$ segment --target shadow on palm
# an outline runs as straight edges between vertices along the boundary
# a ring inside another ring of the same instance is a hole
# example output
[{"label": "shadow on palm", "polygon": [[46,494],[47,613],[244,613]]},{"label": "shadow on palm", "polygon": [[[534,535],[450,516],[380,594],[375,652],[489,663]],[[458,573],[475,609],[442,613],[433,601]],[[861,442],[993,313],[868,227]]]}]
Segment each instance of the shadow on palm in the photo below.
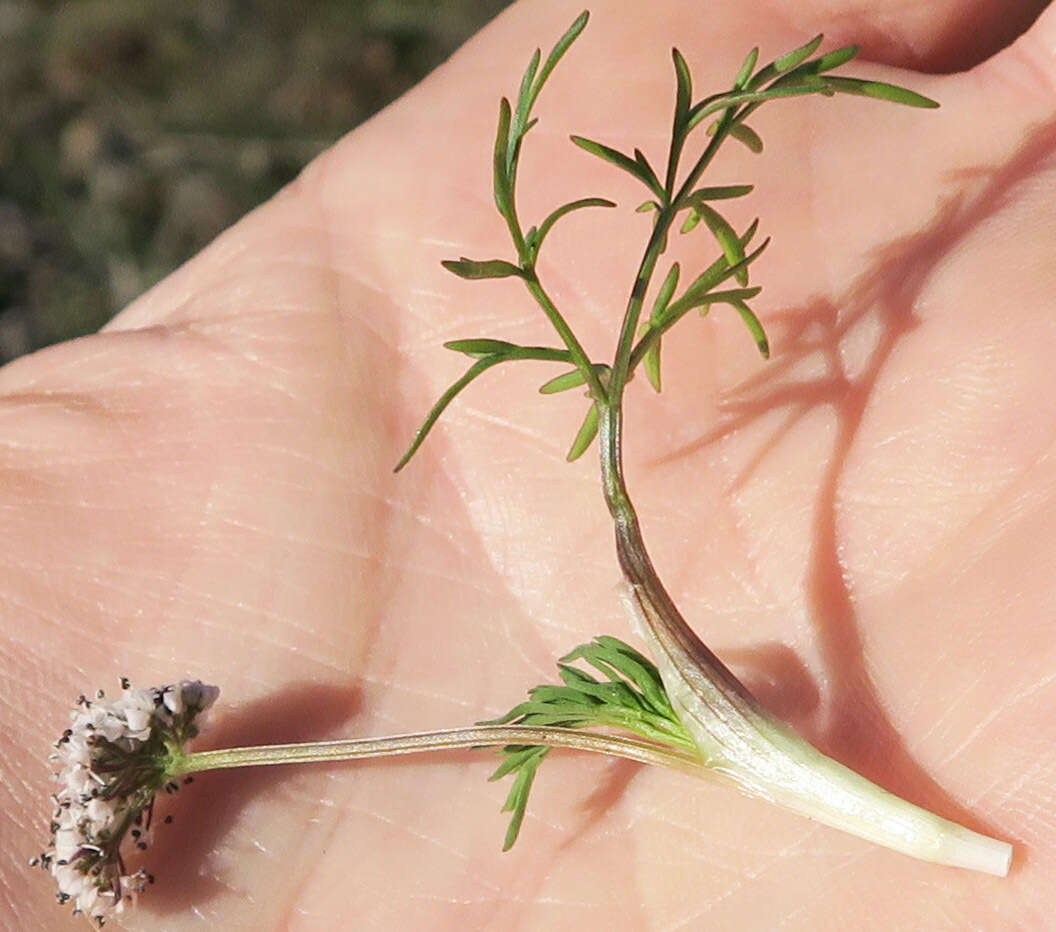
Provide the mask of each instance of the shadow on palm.
[{"label": "shadow on palm", "polygon": [[[950,797],[914,758],[888,716],[868,672],[854,598],[842,559],[838,519],[840,486],[865,413],[892,354],[919,323],[915,307],[934,269],[975,229],[1001,209],[1012,189],[1037,172],[1056,144],[1056,121],[1037,126],[1008,163],[957,173],[957,181],[982,185],[975,194],[960,192],[947,200],[927,228],[878,248],[872,266],[861,275],[850,290],[836,300],[822,299],[770,318],[783,326],[774,341],[779,350],[774,360],[732,392],[721,402],[722,421],[708,432],[658,461],[668,463],[714,444],[777,410],[787,413],[729,485],[731,492],[743,486],[757,470],[764,468],[768,456],[807,414],[821,406],[835,413],[836,428],[814,500],[813,538],[806,576],[811,614],[830,687],[821,711],[802,703],[802,695],[818,695],[817,687],[804,686],[805,667],[787,681],[796,698],[784,701],[781,686],[768,698],[778,707],[787,706],[787,717],[822,750],[899,795],[979,831],[993,832],[996,828]],[[861,328],[873,329],[873,348],[852,376],[844,366],[844,344]],[[747,667],[750,682],[755,664],[770,664],[773,647],[733,651],[730,662]],[[822,374],[803,381],[793,375],[810,358],[822,359]]]}]

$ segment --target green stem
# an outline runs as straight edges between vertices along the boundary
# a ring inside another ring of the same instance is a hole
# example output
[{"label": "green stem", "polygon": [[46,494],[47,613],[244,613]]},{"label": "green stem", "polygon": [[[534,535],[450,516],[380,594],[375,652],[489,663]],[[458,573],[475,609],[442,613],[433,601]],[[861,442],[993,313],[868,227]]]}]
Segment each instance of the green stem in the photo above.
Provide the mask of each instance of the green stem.
[{"label": "green stem", "polygon": [[614,521],[618,560],[625,579],[638,599],[648,608],[645,614],[650,623],[651,634],[665,645],[665,651],[676,655],[683,665],[697,664],[720,689],[716,701],[735,704],[741,714],[758,710],[758,704],[736,677],[702,642],[685,620],[660,580],[645,546],[637,514],[627,490],[623,474],[622,455],[622,414],[609,406],[604,412],[599,425],[603,484],[607,504]]},{"label": "green stem", "polygon": [[614,521],[618,559],[628,588],[628,601],[636,627],[649,644],[671,703],[710,769],[745,793],[768,800],[807,817],[916,858],[1002,876],[1008,873],[1012,856],[1011,845],[963,827],[897,797],[814,748],[777,719],[772,717],[688,625],[659,579],[644,544],[638,518],[625,486],[622,469],[620,410],[608,406],[599,425],[604,493]]},{"label": "green stem", "polygon": [[594,398],[600,401],[606,399],[606,392],[588,356],[569,325],[542,286],[535,268],[535,256],[526,241],[517,212],[514,181],[516,162],[514,162],[514,173],[508,180],[509,199],[506,209],[500,209],[517,252],[523,279],[529,292],[541,307],[570,353],[573,362],[583,374]]},{"label": "green stem", "polygon": [[592,396],[602,404],[607,400],[608,394],[588,356],[567,322],[543,287],[532,264],[525,268],[523,277],[528,290],[547,316],[555,330],[568,349],[573,362],[583,374]]},{"label": "green stem", "polygon": [[662,765],[685,772],[701,774],[704,769],[699,756],[649,741],[564,728],[508,725],[478,725],[464,728],[382,737],[225,749],[189,753],[176,758],[168,772],[173,778],[201,771],[252,766],[350,760],[463,748],[477,749],[509,745],[539,745],[595,752],[624,758],[646,764]]},{"label": "green stem", "polygon": [[[622,407],[623,392],[630,375],[630,363],[644,299],[658,260],[663,251],[674,220],[678,212],[688,206],[688,197],[726,138],[733,115],[729,112],[721,119],[714,135],[675,196],[658,213],[655,224],[633,284],[622,323],[609,382],[608,401],[610,409],[617,411]],[[667,176],[672,187],[677,171],[677,165],[669,164]],[[672,147],[670,158],[677,161],[682,148]],[[609,432],[612,439],[618,438],[619,426],[618,422],[612,425],[616,429]],[[615,451],[611,450],[607,453],[603,449],[602,456],[612,457]]]}]

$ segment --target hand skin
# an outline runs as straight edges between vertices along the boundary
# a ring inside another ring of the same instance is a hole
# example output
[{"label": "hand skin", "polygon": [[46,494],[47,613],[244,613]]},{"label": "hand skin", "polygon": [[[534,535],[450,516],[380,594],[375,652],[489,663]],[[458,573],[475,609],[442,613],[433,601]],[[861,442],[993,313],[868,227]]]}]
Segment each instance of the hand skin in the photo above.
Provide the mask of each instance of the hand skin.
[{"label": "hand skin", "polygon": [[[592,23],[543,94],[522,169],[522,214],[529,222],[575,196],[614,196],[621,210],[578,214],[555,229],[540,266],[544,280],[596,358],[607,357],[647,229],[633,182],[567,143],[571,131],[663,158],[673,91],[668,47],[676,42],[691,63],[699,95],[725,86],[752,44],[777,55],[825,28],[833,47],[865,37],[867,58],[845,71],[899,82],[942,101],[935,112],[852,98],[777,101],[753,119],[767,151],[725,150],[709,183],[755,182],[757,191],[728,210],[741,227],[757,214],[774,243],[753,272],[775,353],[764,365],[733,314],[686,320],[665,346],[665,393],[657,399],[638,378],[628,400],[627,473],[659,571],[690,621],[774,709],[830,753],[900,794],[1016,844],[1014,871],[1004,880],[919,863],[680,774],[562,752],[544,765],[517,848],[500,855],[505,787],[484,782],[496,760],[484,753],[202,776],[158,812],[170,814],[146,860],[159,881],[117,927],[138,930],[524,929],[989,930],[1053,928],[1056,657],[1054,618],[1056,355],[1056,10],[1048,10],[1021,40],[968,72],[946,76],[900,72],[891,63],[958,68],[979,59],[988,26],[1030,21],[1038,6],[946,0],[894,16],[880,0],[745,5],[595,2]],[[549,46],[579,9],[541,0],[515,6],[419,88],[315,162],[299,179],[95,335],[18,360],[0,372],[0,499],[7,542],[0,564],[4,701],[0,707],[1,912],[12,929],[83,929],[53,902],[48,877],[24,866],[44,842],[50,788],[46,754],[76,696],[127,675],[140,686],[199,676],[224,690],[201,747],[391,733],[458,725],[497,714],[554,674],[554,658],[599,632],[633,638],[618,600],[611,530],[590,456],[570,467],[562,458],[587,404],[579,393],[542,399],[534,388],[560,370],[542,363],[500,367],[464,394],[402,475],[390,471],[431,402],[465,365],[441,341],[474,335],[553,344],[543,317],[513,281],[466,283],[441,271],[441,258],[510,256],[490,195],[489,152],[499,95],[512,93],[535,45]],[[710,263],[715,249],[701,231],[674,246],[689,271]]]}]

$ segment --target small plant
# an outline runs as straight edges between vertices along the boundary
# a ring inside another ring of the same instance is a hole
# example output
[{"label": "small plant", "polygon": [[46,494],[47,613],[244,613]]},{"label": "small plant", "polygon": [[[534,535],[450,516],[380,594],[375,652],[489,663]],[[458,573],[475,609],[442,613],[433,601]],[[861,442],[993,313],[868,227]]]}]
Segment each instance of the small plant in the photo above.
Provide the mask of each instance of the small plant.
[{"label": "small plant", "polygon": [[[768,337],[750,305],[761,289],[748,283],[751,267],[770,241],[756,244],[757,222],[738,232],[713,205],[751,193],[751,185],[701,186],[701,178],[723,144],[730,138],[759,153],[764,145],[747,121],[767,101],[811,94],[853,94],[915,107],[936,107],[933,101],[900,87],[831,74],[858,52],[854,45],[816,56],[821,36],[759,68],[757,48],[750,51],[730,88],[694,101],[689,67],[675,49],[676,98],[667,165],[658,173],[639,149],[630,155],[575,135],[574,144],[636,178],[647,191],[639,210],[652,216],[652,230],[631,287],[611,363],[592,360],[538,278],[537,259],[554,224],[576,209],[616,205],[594,196],[561,205],[536,225],[524,227],[517,210],[516,183],[524,140],[535,124],[534,107],[550,75],[588,23],[583,12],[545,58],[535,51],[514,102],[501,100],[493,157],[494,199],[512,240],[513,258],[447,260],[443,266],[463,279],[519,278],[557,332],[559,346],[524,346],[484,337],[454,341],[445,346],[474,360],[467,371],[437,400],[396,469],[405,467],[460,390],[496,365],[521,360],[554,361],[566,369],[540,387],[546,395],[585,385],[590,403],[567,457],[575,461],[598,440],[604,496],[613,519],[628,613],[652,653],[652,660],[617,638],[603,636],[577,648],[559,662],[561,685],[541,685],[502,718],[459,729],[380,738],[187,753],[183,743],[197,732],[196,717],[216,696],[211,687],[186,683],[156,691],[127,690],[117,704],[75,711],[73,726],[57,747],[63,770],[52,844],[39,860],[59,882],[60,898],[101,921],[149,880],[125,870],[120,851],[127,834],[137,839],[156,792],[195,772],[230,767],[372,757],[460,747],[499,748],[503,759],[491,779],[514,778],[504,808],[512,813],[504,849],[518,838],[533,781],[554,746],[587,750],[725,779],[742,791],[917,858],[1004,876],[1010,866],[1012,846],[954,824],[892,795],[824,755],[768,713],[688,626],[653,569],[624,479],[621,451],[624,391],[640,367],[655,390],[661,391],[662,341],[690,311],[726,306],[740,317],[763,358],[769,355]],[[687,234],[702,226],[717,242],[717,258],[691,280],[674,262],[652,287],[674,227]],[[708,138],[699,157],[683,166],[686,145],[697,128]],[[644,300],[655,289],[648,314]]]}]

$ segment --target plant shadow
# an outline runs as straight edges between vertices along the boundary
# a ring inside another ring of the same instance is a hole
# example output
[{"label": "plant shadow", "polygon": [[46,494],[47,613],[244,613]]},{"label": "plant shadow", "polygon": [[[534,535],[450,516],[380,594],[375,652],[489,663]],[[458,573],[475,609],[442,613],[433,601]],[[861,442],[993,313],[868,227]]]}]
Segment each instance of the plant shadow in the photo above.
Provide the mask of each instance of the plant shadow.
[{"label": "plant shadow", "polygon": [[[229,889],[202,872],[209,855],[232,829],[240,813],[249,802],[273,790],[290,773],[284,765],[215,771],[203,774],[172,796],[160,796],[156,804],[154,842],[142,858],[142,866],[159,878],[144,901],[142,911],[155,914],[185,911],[188,903],[199,904]],[[357,714],[361,701],[359,688],[297,683],[217,719],[209,728],[208,745],[219,748],[326,740]],[[172,823],[158,825],[171,815]],[[133,869],[141,864],[129,861]]]},{"label": "plant shadow", "polygon": [[[760,697],[768,707],[791,722],[824,752],[900,796],[981,832],[992,831],[984,821],[946,793],[914,758],[886,714],[884,701],[870,678],[854,600],[843,567],[837,519],[840,483],[870,402],[887,365],[903,338],[919,324],[916,308],[924,288],[945,257],[984,222],[1002,208],[1017,185],[1032,175],[1056,147],[1056,120],[1037,126],[1006,164],[959,173],[954,179],[962,190],[941,204],[932,221],[921,232],[890,243],[876,253],[874,262],[838,300],[820,299],[776,318],[787,327],[780,342],[780,355],[759,375],[742,384],[723,406],[725,415],[713,429],[658,462],[668,462],[709,446],[776,411],[785,414],[735,479],[733,489],[743,486],[799,421],[819,406],[829,409],[837,424],[815,497],[810,558],[805,570],[808,604],[828,682],[825,702],[818,708],[818,687],[805,687],[806,668],[798,661],[775,678],[773,668],[744,652],[724,651],[732,664],[748,667],[747,680],[766,685]],[[844,363],[844,345],[866,333],[872,334],[871,350],[852,374]],[[807,358],[823,359],[823,374],[806,381],[797,375]],[[796,674],[782,686],[787,672]]]}]

